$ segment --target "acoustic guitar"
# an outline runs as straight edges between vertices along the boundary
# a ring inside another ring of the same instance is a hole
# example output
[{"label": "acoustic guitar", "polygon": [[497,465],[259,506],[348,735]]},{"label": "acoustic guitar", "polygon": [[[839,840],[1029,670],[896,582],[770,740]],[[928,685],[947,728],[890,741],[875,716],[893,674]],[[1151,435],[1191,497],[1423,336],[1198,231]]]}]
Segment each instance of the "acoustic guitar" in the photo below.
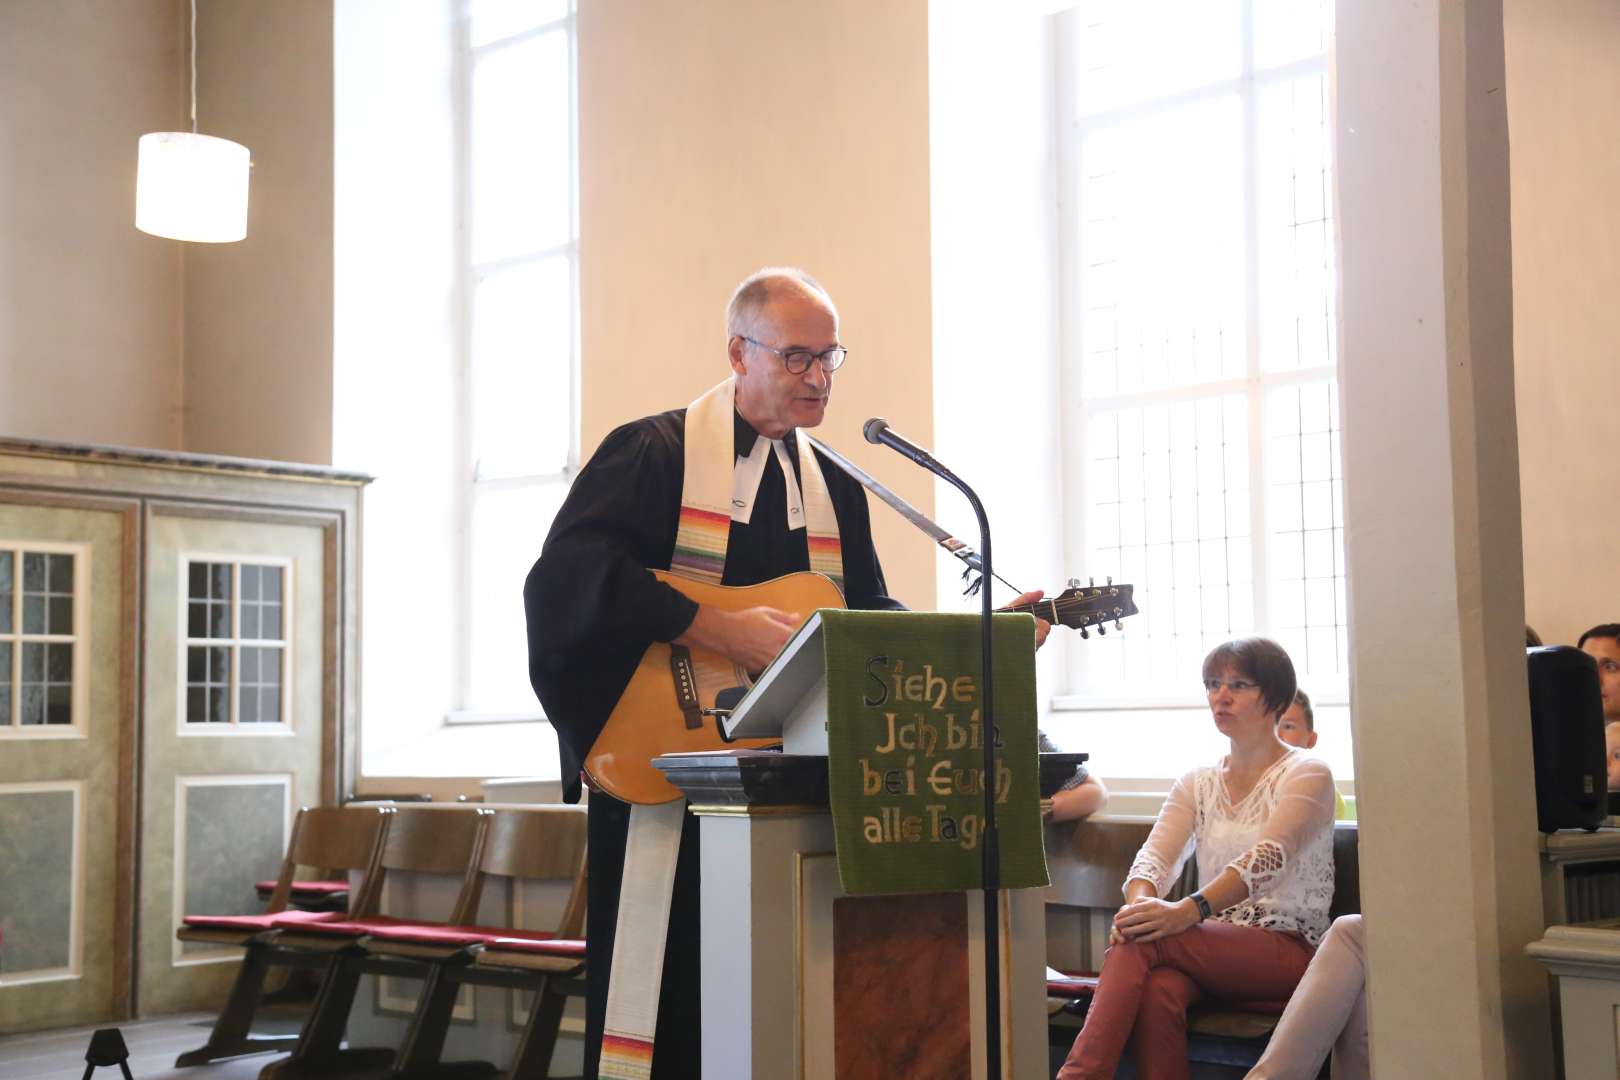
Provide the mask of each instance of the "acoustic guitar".
[{"label": "acoustic guitar", "polygon": [[[773,746],[779,739],[725,739],[719,715],[735,706],[753,684],[755,675],[719,653],[658,642],[648,648],[588,754],[583,767],[595,787],[626,802],[646,804],[668,803],[682,796],[650,762],[660,754]],[[653,570],[655,577],[697,602],[735,612],[761,605],[808,616],[817,609],[845,607],[842,593],[828,577],[811,572],[798,572],[745,588],[717,585],[669,571]],[[1052,623],[1082,630],[1082,634],[1137,613],[1131,584],[1081,585],[1073,580],[1062,594],[1005,610],[1028,612]]]}]

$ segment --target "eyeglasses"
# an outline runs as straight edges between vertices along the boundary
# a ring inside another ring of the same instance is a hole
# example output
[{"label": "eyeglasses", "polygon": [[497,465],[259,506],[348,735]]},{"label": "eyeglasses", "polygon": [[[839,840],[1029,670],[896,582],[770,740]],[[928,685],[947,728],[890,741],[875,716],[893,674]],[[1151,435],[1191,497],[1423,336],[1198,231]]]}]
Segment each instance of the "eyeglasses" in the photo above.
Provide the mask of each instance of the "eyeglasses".
[{"label": "eyeglasses", "polygon": [[818,353],[805,349],[780,350],[745,335],[737,335],[751,344],[775,354],[781,359],[788,373],[793,374],[803,374],[808,370],[812,361],[819,362],[824,372],[831,373],[841,367],[849,351],[840,345]]},{"label": "eyeglasses", "polygon": [[1215,694],[1224,686],[1236,695],[1258,688],[1258,684],[1252,681],[1242,679],[1226,680],[1212,678],[1203,680],[1203,685],[1208,694]]}]

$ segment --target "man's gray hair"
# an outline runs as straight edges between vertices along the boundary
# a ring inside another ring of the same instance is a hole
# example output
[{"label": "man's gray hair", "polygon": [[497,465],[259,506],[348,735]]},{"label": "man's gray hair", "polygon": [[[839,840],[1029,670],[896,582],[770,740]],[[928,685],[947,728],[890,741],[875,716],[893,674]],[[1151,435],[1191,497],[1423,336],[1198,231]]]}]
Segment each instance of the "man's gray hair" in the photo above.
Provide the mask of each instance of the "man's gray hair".
[{"label": "man's gray hair", "polygon": [[826,303],[836,316],[836,307],[826,289],[812,276],[802,269],[788,266],[765,267],[746,277],[735,289],[726,309],[726,332],[728,340],[734,336],[750,336],[757,332],[758,321],[766,305],[784,286],[811,291]]}]

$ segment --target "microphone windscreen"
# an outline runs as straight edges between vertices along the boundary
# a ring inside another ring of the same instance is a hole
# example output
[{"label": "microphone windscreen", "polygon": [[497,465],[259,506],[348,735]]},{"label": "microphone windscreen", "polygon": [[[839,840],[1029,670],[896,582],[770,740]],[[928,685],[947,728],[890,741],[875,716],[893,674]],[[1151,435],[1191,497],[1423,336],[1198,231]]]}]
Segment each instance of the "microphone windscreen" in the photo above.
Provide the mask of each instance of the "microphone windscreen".
[{"label": "microphone windscreen", "polygon": [[875,444],[880,443],[880,434],[889,428],[888,422],[880,417],[873,417],[867,421],[863,427],[863,434],[866,441]]}]

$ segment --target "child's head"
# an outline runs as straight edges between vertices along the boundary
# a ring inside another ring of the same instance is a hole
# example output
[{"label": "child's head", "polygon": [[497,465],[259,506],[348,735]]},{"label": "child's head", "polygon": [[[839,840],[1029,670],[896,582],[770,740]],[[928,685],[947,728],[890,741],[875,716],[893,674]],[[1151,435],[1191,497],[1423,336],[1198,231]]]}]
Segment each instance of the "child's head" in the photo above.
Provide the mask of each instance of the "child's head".
[{"label": "child's head", "polygon": [[1278,719],[1275,732],[1281,741],[1302,749],[1314,748],[1318,737],[1314,729],[1314,715],[1309,696],[1301,689],[1296,689],[1293,701]]},{"label": "child's head", "polygon": [[1609,791],[1620,791],[1620,722],[1612,722],[1605,725],[1607,773],[1607,787]]}]

